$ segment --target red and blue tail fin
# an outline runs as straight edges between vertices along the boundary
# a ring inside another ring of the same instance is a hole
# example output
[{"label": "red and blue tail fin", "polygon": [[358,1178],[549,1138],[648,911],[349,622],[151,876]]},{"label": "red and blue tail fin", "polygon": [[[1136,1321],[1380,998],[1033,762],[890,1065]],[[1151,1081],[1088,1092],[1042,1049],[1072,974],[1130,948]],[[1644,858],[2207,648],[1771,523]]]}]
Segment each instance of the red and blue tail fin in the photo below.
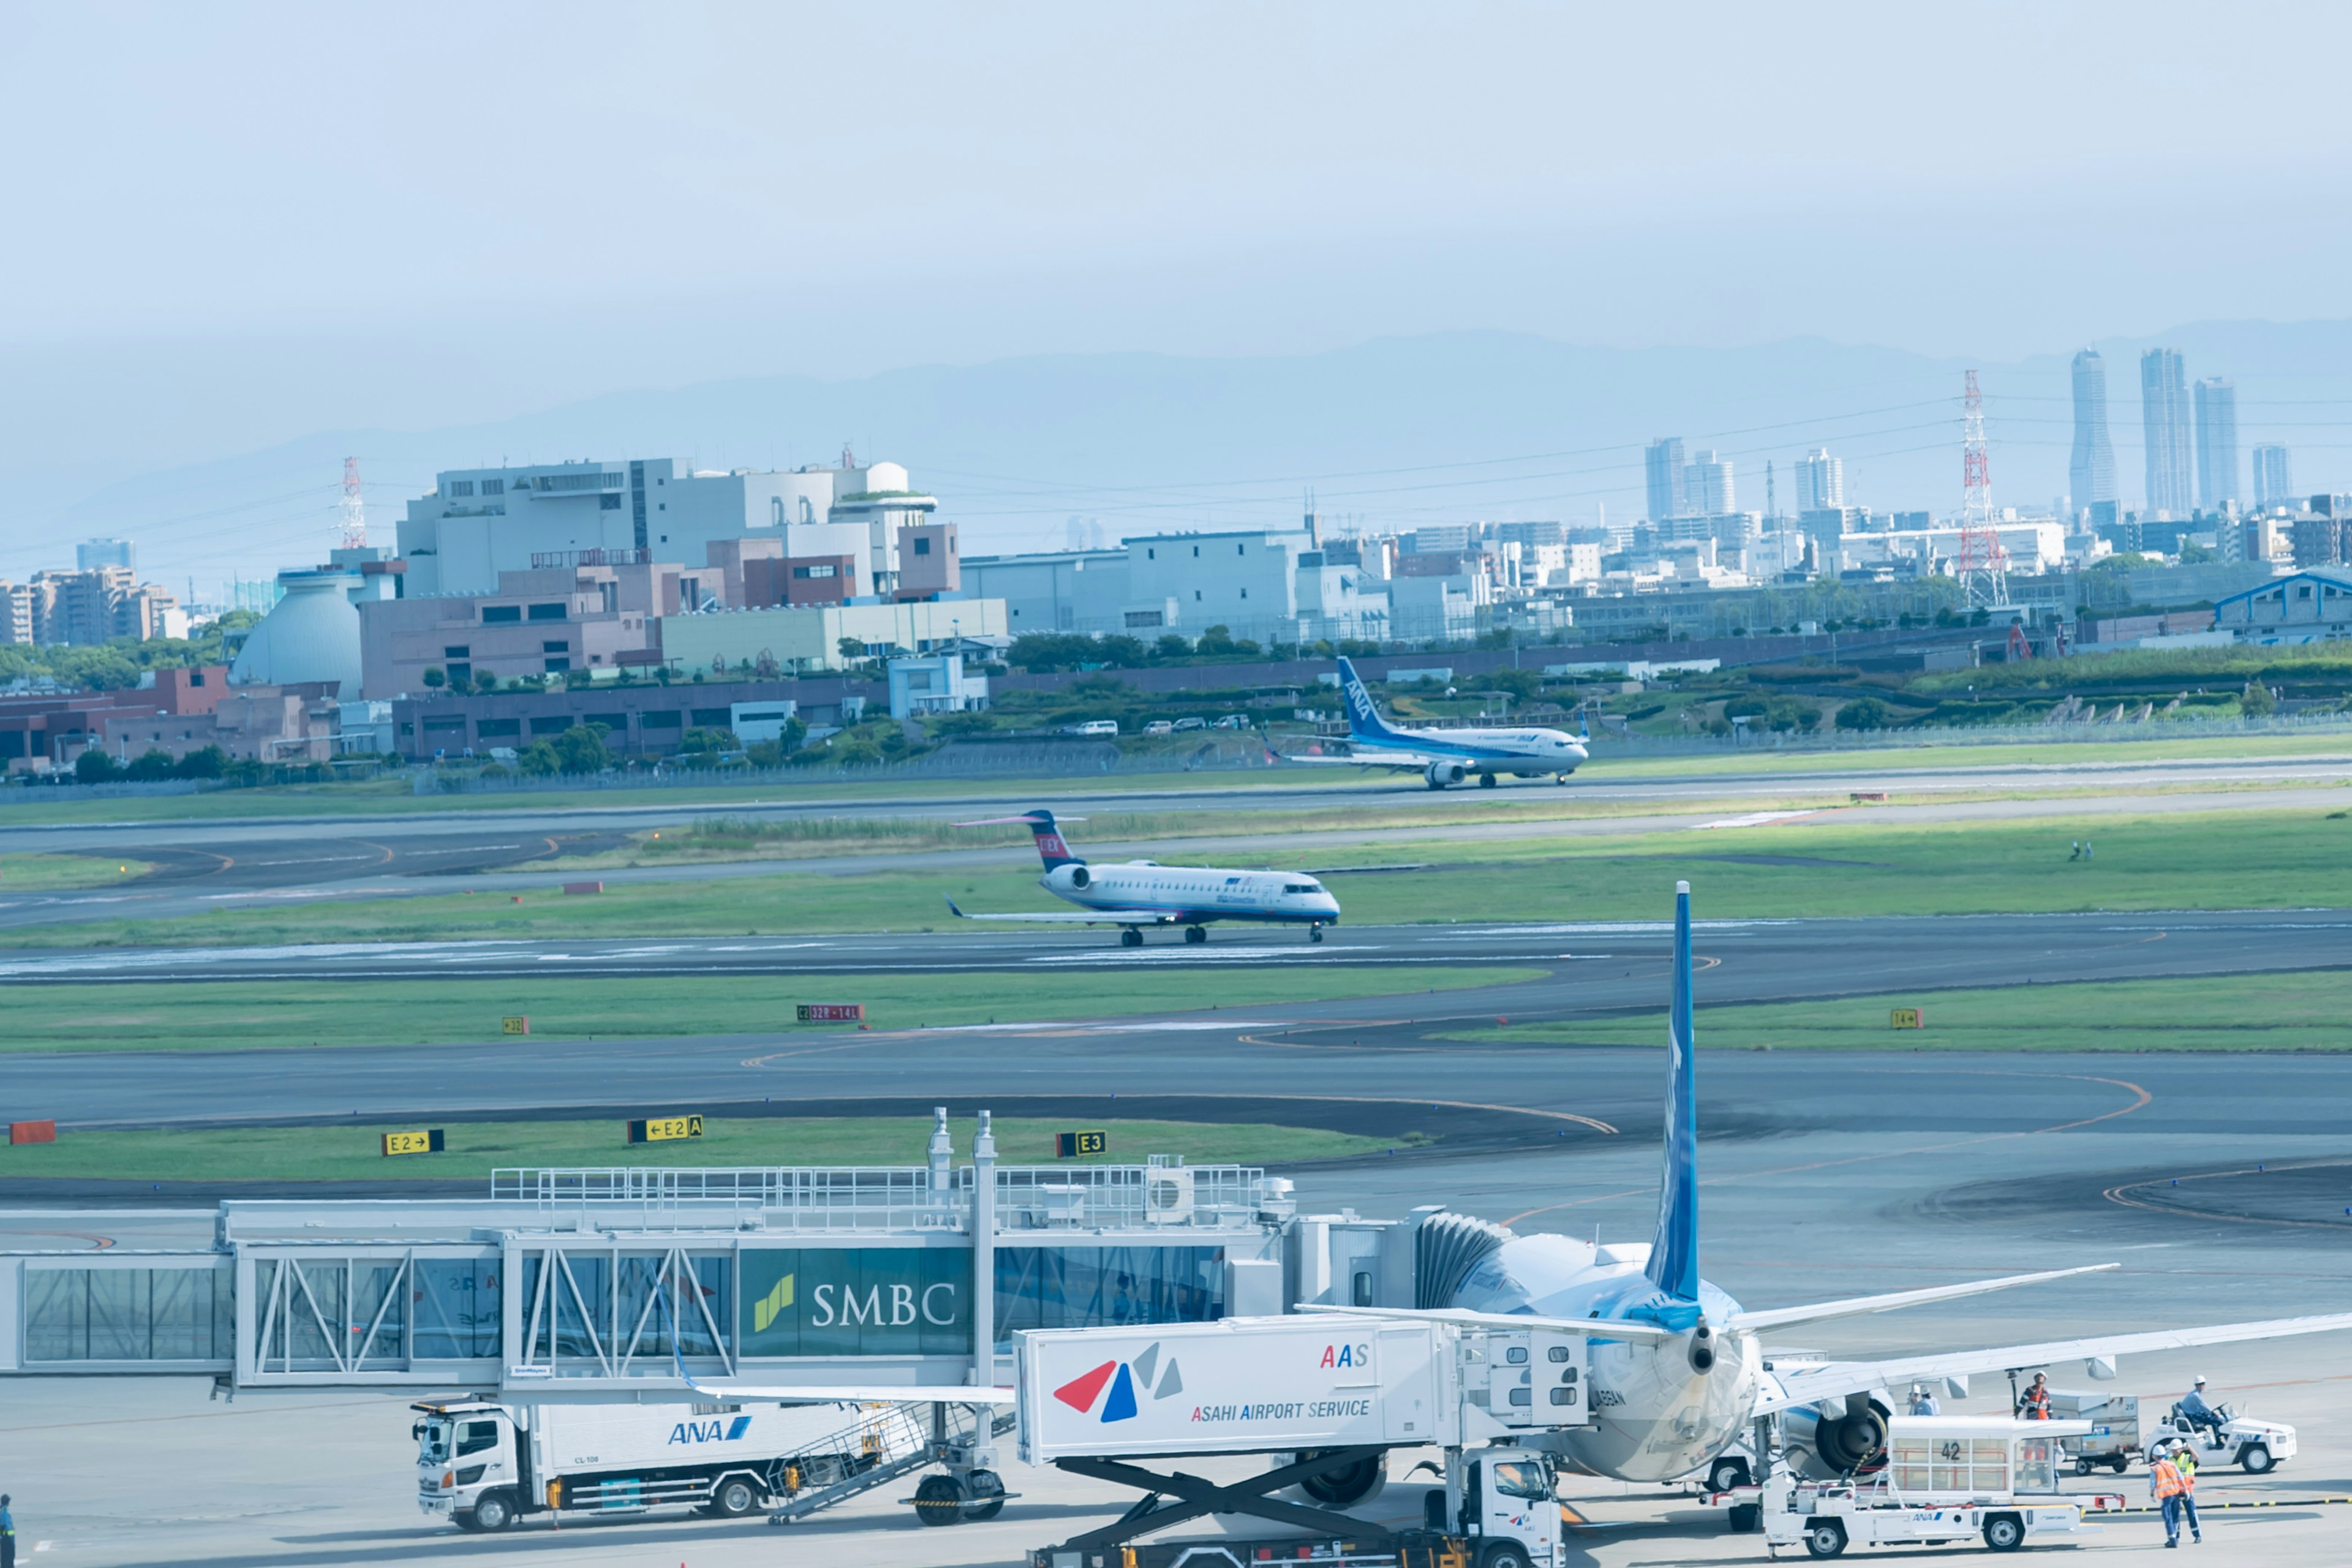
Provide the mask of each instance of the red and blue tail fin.
[{"label": "red and blue tail fin", "polygon": [[953,824],[959,826],[1021,824],[1030,827],[1045,868],[1050,871],[1061,866],[1085,863],[1083,858],[1070,852],[1052,811],[1038,807],[1018,816],[973,820]]},{"label": "red and blue tail fin", "polygon": [[1675,1300],[1696,1301],[1699,1284],[1696,1154],[1696,1132],[1689,889],[1687,882],[1677,882],[1674,974],[1670,1022],[1670,1075],[1665,1104],[1664,1168],[1656,1233],[1644,1271],[1651,1281]]}]

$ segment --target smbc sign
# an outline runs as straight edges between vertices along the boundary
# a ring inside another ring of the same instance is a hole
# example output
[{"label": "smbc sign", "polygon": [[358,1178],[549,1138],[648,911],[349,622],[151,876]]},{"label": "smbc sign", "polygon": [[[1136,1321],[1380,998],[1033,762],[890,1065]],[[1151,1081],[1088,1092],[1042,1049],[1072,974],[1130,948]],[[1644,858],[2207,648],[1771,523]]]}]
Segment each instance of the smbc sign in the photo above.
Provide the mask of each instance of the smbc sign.
[{"label": "smbc sign", "polygon": [[744,1249],[740,1255],[741,1289],[737,1342],[742,1356],[969,1354],[971,1350],[971,1252],[960,1247]]}]

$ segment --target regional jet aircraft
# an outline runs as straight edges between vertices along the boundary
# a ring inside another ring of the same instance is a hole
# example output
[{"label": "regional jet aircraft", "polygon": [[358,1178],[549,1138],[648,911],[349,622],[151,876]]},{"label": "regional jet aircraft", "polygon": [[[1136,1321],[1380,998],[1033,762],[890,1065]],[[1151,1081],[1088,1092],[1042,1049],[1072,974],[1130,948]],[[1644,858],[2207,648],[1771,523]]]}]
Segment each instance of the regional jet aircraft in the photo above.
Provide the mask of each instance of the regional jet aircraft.
[{"label": "regional jet aircraft", "polygon": [[[1688,884],[1678,884],[1662,1192],[1654,1240],[1649,1245],[1599,1247],[1560,1235],[1519,1236],[1463,1215],[1431,1215],[1417,1244],[1423,1264],[1416,1309],[1302,1308],[1351,1315],[1420,1318],[1510,1329],[1542,1329],[1580,1336],[1587,1342],[1590,1423],[1545,1440],[1591,1473],[1647,1483],[1702,1473],[1718,1489],[1747,1479],[1747,1460],[1728,1451],[1754,1428],[1753,1452],[1770,1451],[1759,1439],[1778,1415],[1785,1459],[1805,1475],[1832,1479],[1884,1464],[1892,1389],[1939,1380],[1964,1393],[1967,1376],[2081,1361],[2092,1379],[2113,1379],[2118,1354],[2294,1336],[2352,1327],[2352,1312],[2116,1334],[1985,1349],[1943,1351],[1877,1360],[1767,1363],[1761,1334],[2116,1268],[2107,1263],[1792,1307],[1748,1311],[1698,1272],[1696,1141]],[[1835,1245],[1806,1231],[1810,1246]]]},{"label": "regional jet aircraft", "polygon": [[1483,787],[1495,787],[1501,773],[1532,777],[1551,774],[1561,784],[1589,756],[1583,740],[1557,730],[1539,728],[1466,728],[1400,731],[1384,721],[1349,660],[1343,657],[1338,660],[1343,697],[1349,725],[1349,754],[1344,757],[1285,755],[1284,761],[1306,764],[1370,766],[1423,773],[1430,789],[1441,790],[1475,774]]},{"label": "regional jet aircraft", "polygon": [[1049,892],[1081,907],[1083,911],[970,914],[947,899],[951,913],[968,920],[1119,925],[1123,946],[1141,946],[1143,927],[1182,925],[1188,943],[1206,941],[1208,921],[1238,921],[1307,925],[1311,942],[1321,942],[1323,928],[1339,922],[1339,909],[1333,896],[1312,875],[1272,870],[1168,867],[1149,859],[1092,865],[1070,852],[1050,811],[1037,808],[1020,816],[957,824],[963,826],[1017,822],[1031,827],[1045,870],[1039,881]]}]

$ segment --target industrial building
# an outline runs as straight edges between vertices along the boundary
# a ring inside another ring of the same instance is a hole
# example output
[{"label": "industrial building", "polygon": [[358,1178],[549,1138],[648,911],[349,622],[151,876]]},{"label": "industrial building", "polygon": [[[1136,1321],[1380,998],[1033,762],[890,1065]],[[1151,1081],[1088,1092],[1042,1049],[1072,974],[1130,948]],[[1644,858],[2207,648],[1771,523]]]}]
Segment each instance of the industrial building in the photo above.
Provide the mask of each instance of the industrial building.
[{"label": "industrial building", "polygon": [[962,564],[969,594],[1004,601],[1007,626],[1015,636],[1028,632],[1118,633],[1150,640],[1172,633],[1191,639],[1219,625],[1235,637],[1268,642],[1387,638],[1408,634],[1392,629],[1388,583],[1366,569],[1352,540],[1324,543],[1312,525],[1307,528],[1153,535],[1130,538],[1118,549],[999,557],[966,557]]},{"label": "industrial building", "polygon": [[2352,636],[2352,570],[2321,568],[2301,570],[2260,586],[2216,600],[2213,615],[2215,629],[2234,634],[2240,641],[2266,645],[2309,643]]},{"label": "industrial building", "polygon": [[675,752],[688,729],[728,729],[746,742],[776,739],[784,720],[796,717],[812,727],[853,723],[863,717],[873,690],[866,682],[835,679],[646,681],[547,690],[519,690],[464,696],[427,693],[404,695],[389,702],[390,751],[410,757],[488,753],[500,748],[517,750],[579,726],[603,726],[607,749],[631,756]]},{"label": "industrial building", "polygon": [[907,469],[894,462],[856,466],[846,452],[839,468],[813,466],[782,472],[684,470],[668,458],[446,470],[437,475],[434,493],[411,500],[398,529],[399,555],[408,562],[411,595],[495,593],[502,574],[575,562],[589,552],[596,560],[704,564],[715,542],[763,537],[782,541],[782,556],[798,560],[852,558],[870,592],[889,597],[899,587],[901,530],[930,524],[937,500],[913,489]]}]

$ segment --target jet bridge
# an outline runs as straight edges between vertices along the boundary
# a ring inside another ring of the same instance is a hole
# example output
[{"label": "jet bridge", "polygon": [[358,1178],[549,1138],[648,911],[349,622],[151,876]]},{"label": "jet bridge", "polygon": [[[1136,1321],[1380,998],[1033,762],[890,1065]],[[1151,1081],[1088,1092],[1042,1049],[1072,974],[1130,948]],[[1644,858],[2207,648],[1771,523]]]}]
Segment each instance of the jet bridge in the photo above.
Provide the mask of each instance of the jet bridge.
[{"label": "jet bridge", "polygon": [[526,1168],[498,1170],[481,1199],[231,1200],[218,1205],[210,1247],[0,1254],[0,1375],[213,1375],[225,1393],[317,1388],[466,1390],[516,1403],[694,1400],[689,1379],[853,1387],[997,1384],[1019,1329],[1192,1322],[1283,1310],[1291,1301],[1363,1295],[1389,1226],[1341,1214],[1299,1222],[1289,1182],[1245,1165],[1189,1165],[1168,1156],[1129,1165],[950,1166],[942,1121],[930,1165],[908,1167]]}]

